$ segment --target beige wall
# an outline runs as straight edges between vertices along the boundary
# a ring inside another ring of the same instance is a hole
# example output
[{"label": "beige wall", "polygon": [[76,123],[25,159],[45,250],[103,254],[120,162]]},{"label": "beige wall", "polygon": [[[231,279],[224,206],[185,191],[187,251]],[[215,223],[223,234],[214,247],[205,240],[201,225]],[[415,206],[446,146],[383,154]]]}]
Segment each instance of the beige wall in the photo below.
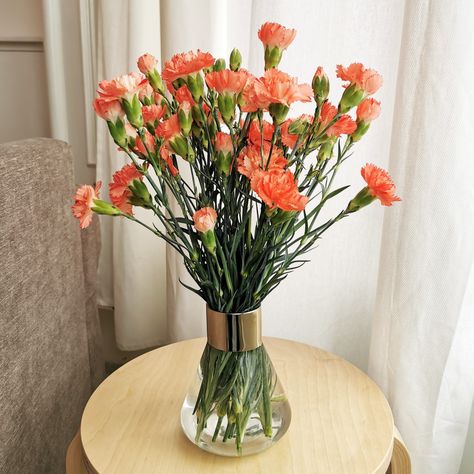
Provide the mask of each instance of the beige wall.
[{"label": "beige wall", "polygon": [[[0,0],[0,103],[3,111],[0,117],[0,143],[31,137],[55,135],[50,125],[50,114],[48,96],[48,87],[44,46],[44,28],[42,0]],[[87,154],[85,118],[86,105],[84,103],[79,0],[58,0],[56,5],[60,6],[61,29],[67,109],[67,120],[69,132],[69,142],[73,148],[74,158],[75,178],[77,183],[92,183],[95,179],[95,167],[88,165]],[[52,55],[59,54],[53,45]]]},{"label": "beige wall", "polygon": [[36,39],[41,41],[43,39],[42,0],[0,0],[0,40],[22,39],[31,41]]},{"label": "beige wall", "polygon": [[43,24],[41,10],[41,0],[0,0],[0,102],[2,109],[0,128],[0,143],[29,137],[50,135],[49,115],[45,61],[43,46]]}]

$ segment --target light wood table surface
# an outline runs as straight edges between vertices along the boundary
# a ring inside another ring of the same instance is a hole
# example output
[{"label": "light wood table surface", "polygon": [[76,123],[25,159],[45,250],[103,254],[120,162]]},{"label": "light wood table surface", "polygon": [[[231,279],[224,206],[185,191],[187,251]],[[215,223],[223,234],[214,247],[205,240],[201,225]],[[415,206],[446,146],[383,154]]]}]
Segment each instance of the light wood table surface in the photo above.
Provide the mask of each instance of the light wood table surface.
[{"label": "light wood table surface", "polygon": [[241,458],[228,458],[212,455],[198,448],[187,439],[180,426],[180,409],[189,385],[192,380],[205,344],[205,339],[196,339],[166,346],[143,355],[123,366],[106,379],[92,395],[85,409],[79,434],[71,444],[68,453],[67,474],[83,473],[118,474],[147,473],[240,474],[266,473],[303,474],[385,474],[390,464],[394,442],[394,425],[390,407],[377,385],[364,373],[346,361],[332,354],[310,346],[282,339],[266,338],[264,342],[288,396],[292,410],[292,420],[289,430],[279,442],[263,453]]}]

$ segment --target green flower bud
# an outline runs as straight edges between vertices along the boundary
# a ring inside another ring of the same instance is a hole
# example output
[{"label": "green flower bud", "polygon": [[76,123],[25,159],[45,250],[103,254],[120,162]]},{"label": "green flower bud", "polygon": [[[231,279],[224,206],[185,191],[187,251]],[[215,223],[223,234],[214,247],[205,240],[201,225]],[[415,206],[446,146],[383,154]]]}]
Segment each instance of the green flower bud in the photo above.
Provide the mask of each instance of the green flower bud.
[{"label": "green flower bud", "polygon": [[317,158],[319,162],[320,161],[330,159],[332,156],[333,149],[334,145],[334,141],[330,140],[329,140],[324,143],[321,146],[319,150]]},{"label": "green flower bud", "polygon": [[204,82],[201,73],[197,73],[194,75],[189,75],[187,78],[187,85],[195,101],[198,102],[203,95],[204,91]]},{"label": "green flower bud", "polygon": [[104,201],[100,199],[95,199],[93,200],[94,206],[90,207],[92,211],[98,214],[113,216],[117,216],[122,214],[122,211],[108,202]]},{"label": "green flower bud", "polygon": [[277,46],[273,47],[267,46],[265,48],[265,70],[266,70],[277,67],[279,64],[281,60],[283,52],[284,51]]},{"label": "green flower bud", "polygon": [[232,161],[232,157],[231,153],[225,153],[221,151],[217,152],[216,166],[219,172],[226,176],[230,175]]},{"label": "green flower bud", "polygon": [[193,123],[193,119],[191,107],[189,103],[185,102],[179,106],[178,111],[178,116],[180,127],[182,132],[185,136],[189,135]]},{"label": "green flower bud", "polygon": [[214,230],[210,230],[208,231],[203,233],[199,233],[200,236],[203,243],[205,247],[211,254],[215,254],[216,246],[216,240]]},{"label": "green flower bud", "polygon": [[177,135],[170,139],[169,142],[174,152],[184,158],[186,158],[188,154],[188,144],[187,140],[184,136],[180,135]]},{"label": "green flower bud", "polygon": [[279,103],[272,103],[269,107],[269,112],[273,119],[274,123],[275,124],[280,125],[284,122],[289,110],[289,107]]},{"label": "green flower bud", "polygon": [[355,132],[351,135],[351,138],[353,142],[359,141],[362,137],[368,130],[370,127],[370,122],[367,122],[362,120],[357,122],[357,128]]},{"label": "green flower bud", "polygon": [[288,132],[291,134],[295,134],[300,135],[306,132],[307,129],[309,125],[309,121],[301,118],[297,118],[299,119],[296,119],[290,124],[288,128]]},{"label": "green flower bud", "polygon": [[193,105],[191,110],[194,123],[199,127],[202,128],[204,125],[204,119],[203,114],[201,108],[197,105]]},{"label": "green flower bud", "polygon": [[371,194],[368,187],[364,187],[349,203],[346,209],[346,211],[350,213],[355,212],[368,205],[372,203],[376,198],[376,197]]},{"label": "green flower bud", "polygon": [[137,128],[143,127],[143,120],[141,112],[142,103],[139,100],[137,95],[134,95],[131,102],[125,99],[122,100],[122,105],[124,110],[131,125]]},{"label": "green flower bud", "polygon": [[234,48],[231,53],[229,62],[230,64],[230,69],[233,71],[238,71],[240,68],[242,60],[242,57],[240,51],[236,48]]},{"label": "green flower bud", "polygon": [[365,96],[365,92],[354,84],[350,84],[345,90],[343,94],[338,108],[340,113],[346,113],[352,108],[358,105],[363,100]]},{"label": "green flower bud", "polygon": [[107,125],[110,133],[116,144],[122,148],[126,148],[128,143],[127,140],[127,136],[125,128],[124,123],[119,117],[115,123],[111,121],[107,121]]},{"label": "green flower bud", "polygon": [[222,58],[218,58],[215,62],[213,67],[213,71],[220,71],[225,69],[226,68],[226,64],[224,59]]},{"label": "green flower bud", "polygon": [[148,72],[146,76],[149,81],[149,82],[153,89],[163,95],[165,94],[165,88],[161,77],[159,73],[156,69],[153,70],[149,72]]},{"label": "green flower bud", "polygon": [[320,105],[326,100],[329,94],[330,87],[329,83],[329,79],[322,67],[318,67],[314,75],[312,82],[312,86],[314,95],[316,102]]},{"label": "green flower bud", "polygon": [[187,155],[185,159],[190,163],[194,163],[195,159],[195,153],[191,143],[188,142],[188,144]]},{"label": "green flower bud", "polygon": [[230,122],[233,120],[235,112],[235,99],[233,95],[224,93],[218,96],[218,104],[219,110],[225,122]]},{"label": "green flower bud", "polygon": [[145,184],[140,179],[135,179],[129,186],[129,188],[132,192],[133,196],[129,199],[132,204],[143,207],[149,207],[152,203],[152,199]]}]

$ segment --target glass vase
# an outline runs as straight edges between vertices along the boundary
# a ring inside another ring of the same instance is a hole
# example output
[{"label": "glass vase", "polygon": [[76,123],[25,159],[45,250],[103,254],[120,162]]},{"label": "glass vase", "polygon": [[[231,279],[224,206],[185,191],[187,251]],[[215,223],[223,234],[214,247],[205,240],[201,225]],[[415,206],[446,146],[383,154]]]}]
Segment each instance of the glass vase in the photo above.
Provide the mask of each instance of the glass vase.
[{"label": "glass vase", "polygon": [[267,449],[280,439],[287,430],[291,419],[291,409],[275,370],[261,339],[261,308],[245,313],[220,313],[207,308],[207,326],[208,340],[193,382],[184,401],[181,412],[181,422],[184,432],[191,441],[201,448],[212,453],[225,456],[240,456],[254,454]]}]

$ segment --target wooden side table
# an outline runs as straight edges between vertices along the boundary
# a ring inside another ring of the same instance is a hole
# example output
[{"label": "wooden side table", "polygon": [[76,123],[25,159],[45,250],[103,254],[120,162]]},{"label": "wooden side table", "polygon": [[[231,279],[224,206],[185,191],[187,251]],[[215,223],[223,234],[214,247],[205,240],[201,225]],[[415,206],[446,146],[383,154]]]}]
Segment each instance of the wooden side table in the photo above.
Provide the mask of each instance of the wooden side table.
[{"label": "wooden side table", "polygon": [[[368,376],[346,361],[332,354],[304,344],[273,338],[265,338],[265,344],[287,393],[292,409],[292,422],[286,435],[274,446],[261,454],[240,458],[226,458],[213,455],[201,450],[188,441],[181,429],[179,418],[182,402],[195,371],[206,340],[197,339],[170,345],[150,352],[124,365],[104,381],[92,395],[84,411],[80,431],[69,447],[67,461],[67,474],[91,473],[110,474],[152,473],[207,474],[273,473],[370,474],[399,473],[409,473],[409,459],[403,445],[394,440],[395,427],[389,405],[379,388]],[[398,463],[391,461],[393,452],[399,452]]]}]

